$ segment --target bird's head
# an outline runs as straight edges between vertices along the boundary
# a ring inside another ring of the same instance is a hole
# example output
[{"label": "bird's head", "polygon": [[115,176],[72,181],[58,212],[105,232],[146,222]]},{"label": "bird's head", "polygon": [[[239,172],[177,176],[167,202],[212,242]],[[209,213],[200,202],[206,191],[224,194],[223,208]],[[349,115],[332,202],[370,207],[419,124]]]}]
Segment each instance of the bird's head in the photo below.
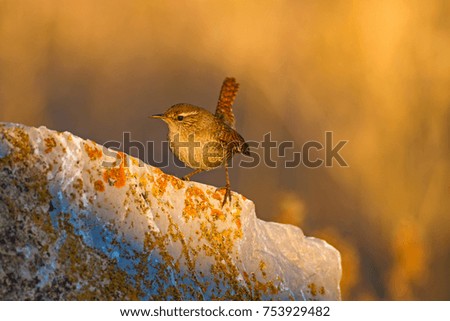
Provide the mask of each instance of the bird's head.
[{"label": "bird's head", "polygon": [[203,112],[206,112],[201,108],[190,104],[180,103],[182,104],[177,104],[169,108],[165,113],[161,114],[156,114],[148,117],[151,118],[160,119],[167,123],[170,130],[176,130],[174,129],[184,128],[188,129],[196,123]]}]

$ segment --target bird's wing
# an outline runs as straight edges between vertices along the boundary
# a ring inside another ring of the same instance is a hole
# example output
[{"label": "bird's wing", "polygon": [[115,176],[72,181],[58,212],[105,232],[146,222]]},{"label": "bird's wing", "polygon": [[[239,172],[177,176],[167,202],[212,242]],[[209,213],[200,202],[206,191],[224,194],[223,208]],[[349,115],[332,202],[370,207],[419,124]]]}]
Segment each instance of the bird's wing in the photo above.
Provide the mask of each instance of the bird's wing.
[{"label": "bird's wing", "polygon": [[235,127],[235,120],[232,108],[239,86],[239,85],[234,78],[226,78],[223,83],[215,113],[215,116],[219,118],[229,126],[234,129]]},{"label": "bird's wing", "polygon": [[219,132],[219,137],[218,138],[221,143],[225,148],[224,148],[227,153],[227,159],[231,157],[237,153],[242,153],[249,156],[249,147],[242,136],[233,129],[227,125],[222,124],[222,128]]}]

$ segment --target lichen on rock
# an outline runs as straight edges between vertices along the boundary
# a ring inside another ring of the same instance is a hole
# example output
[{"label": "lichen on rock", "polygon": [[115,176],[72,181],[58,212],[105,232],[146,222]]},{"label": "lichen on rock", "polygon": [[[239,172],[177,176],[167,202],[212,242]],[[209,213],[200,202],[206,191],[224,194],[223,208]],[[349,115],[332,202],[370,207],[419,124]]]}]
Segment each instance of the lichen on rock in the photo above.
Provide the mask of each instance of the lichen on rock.
[{"label": "lichen on rock", "polygon": [[184,182],[123,153],[115,153],[115,160],[105,158],[113,152],[104,153],[104,147],[66,132],[60,133],[43,127],[35,128],[16,124],[0,123],[0,267],[0,300],[82,300],[86,299],[109,300],[330,300],[340,299],[339,283],[341,275],[340,257],[338,252],[324,241],[304,235],[298,227],[262,221],[256,218],[254,203],[237,194],[233,194],[232,203],[221,207],[222,194],[215,187],[193,182]]}]

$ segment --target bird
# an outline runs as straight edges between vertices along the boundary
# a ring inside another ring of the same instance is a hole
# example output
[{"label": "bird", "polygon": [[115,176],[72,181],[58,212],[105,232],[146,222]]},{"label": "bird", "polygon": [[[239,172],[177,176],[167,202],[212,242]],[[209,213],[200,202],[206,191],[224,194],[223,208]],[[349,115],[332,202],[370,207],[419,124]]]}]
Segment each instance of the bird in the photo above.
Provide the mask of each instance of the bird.
[{"label": "bird", "polygon": [[235,129],[235,119],[232,108],[239,86],[234,77],[227,77],[223,82],[214,114],[201,107],[186,103],[175,104],[162,114],[156,114],[148,117],[163,120],[168,126],[168,140],[171,151],[186,165],[195,170],[181,178],[188,182],[193,175],[221,167],[225,168],[225,175],[226,185],[217,190],[225,190],[224,198],[222,202],[222,208],[226,203],[228,199],[231,205],[231,187],[228,169],[230,161],[235,154],[250,155],[249,145]]}]

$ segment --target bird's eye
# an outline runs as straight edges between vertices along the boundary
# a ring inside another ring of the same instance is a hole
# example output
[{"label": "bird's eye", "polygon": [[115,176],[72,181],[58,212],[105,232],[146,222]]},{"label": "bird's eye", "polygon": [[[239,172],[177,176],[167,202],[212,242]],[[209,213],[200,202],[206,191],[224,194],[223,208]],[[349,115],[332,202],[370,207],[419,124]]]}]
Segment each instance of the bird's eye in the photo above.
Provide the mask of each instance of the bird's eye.
[{"label": "bird's eye", "polygon": [[184,118],[185,117],[181,115],[180,114],[177,118],[178,121],[182,121]]}]

